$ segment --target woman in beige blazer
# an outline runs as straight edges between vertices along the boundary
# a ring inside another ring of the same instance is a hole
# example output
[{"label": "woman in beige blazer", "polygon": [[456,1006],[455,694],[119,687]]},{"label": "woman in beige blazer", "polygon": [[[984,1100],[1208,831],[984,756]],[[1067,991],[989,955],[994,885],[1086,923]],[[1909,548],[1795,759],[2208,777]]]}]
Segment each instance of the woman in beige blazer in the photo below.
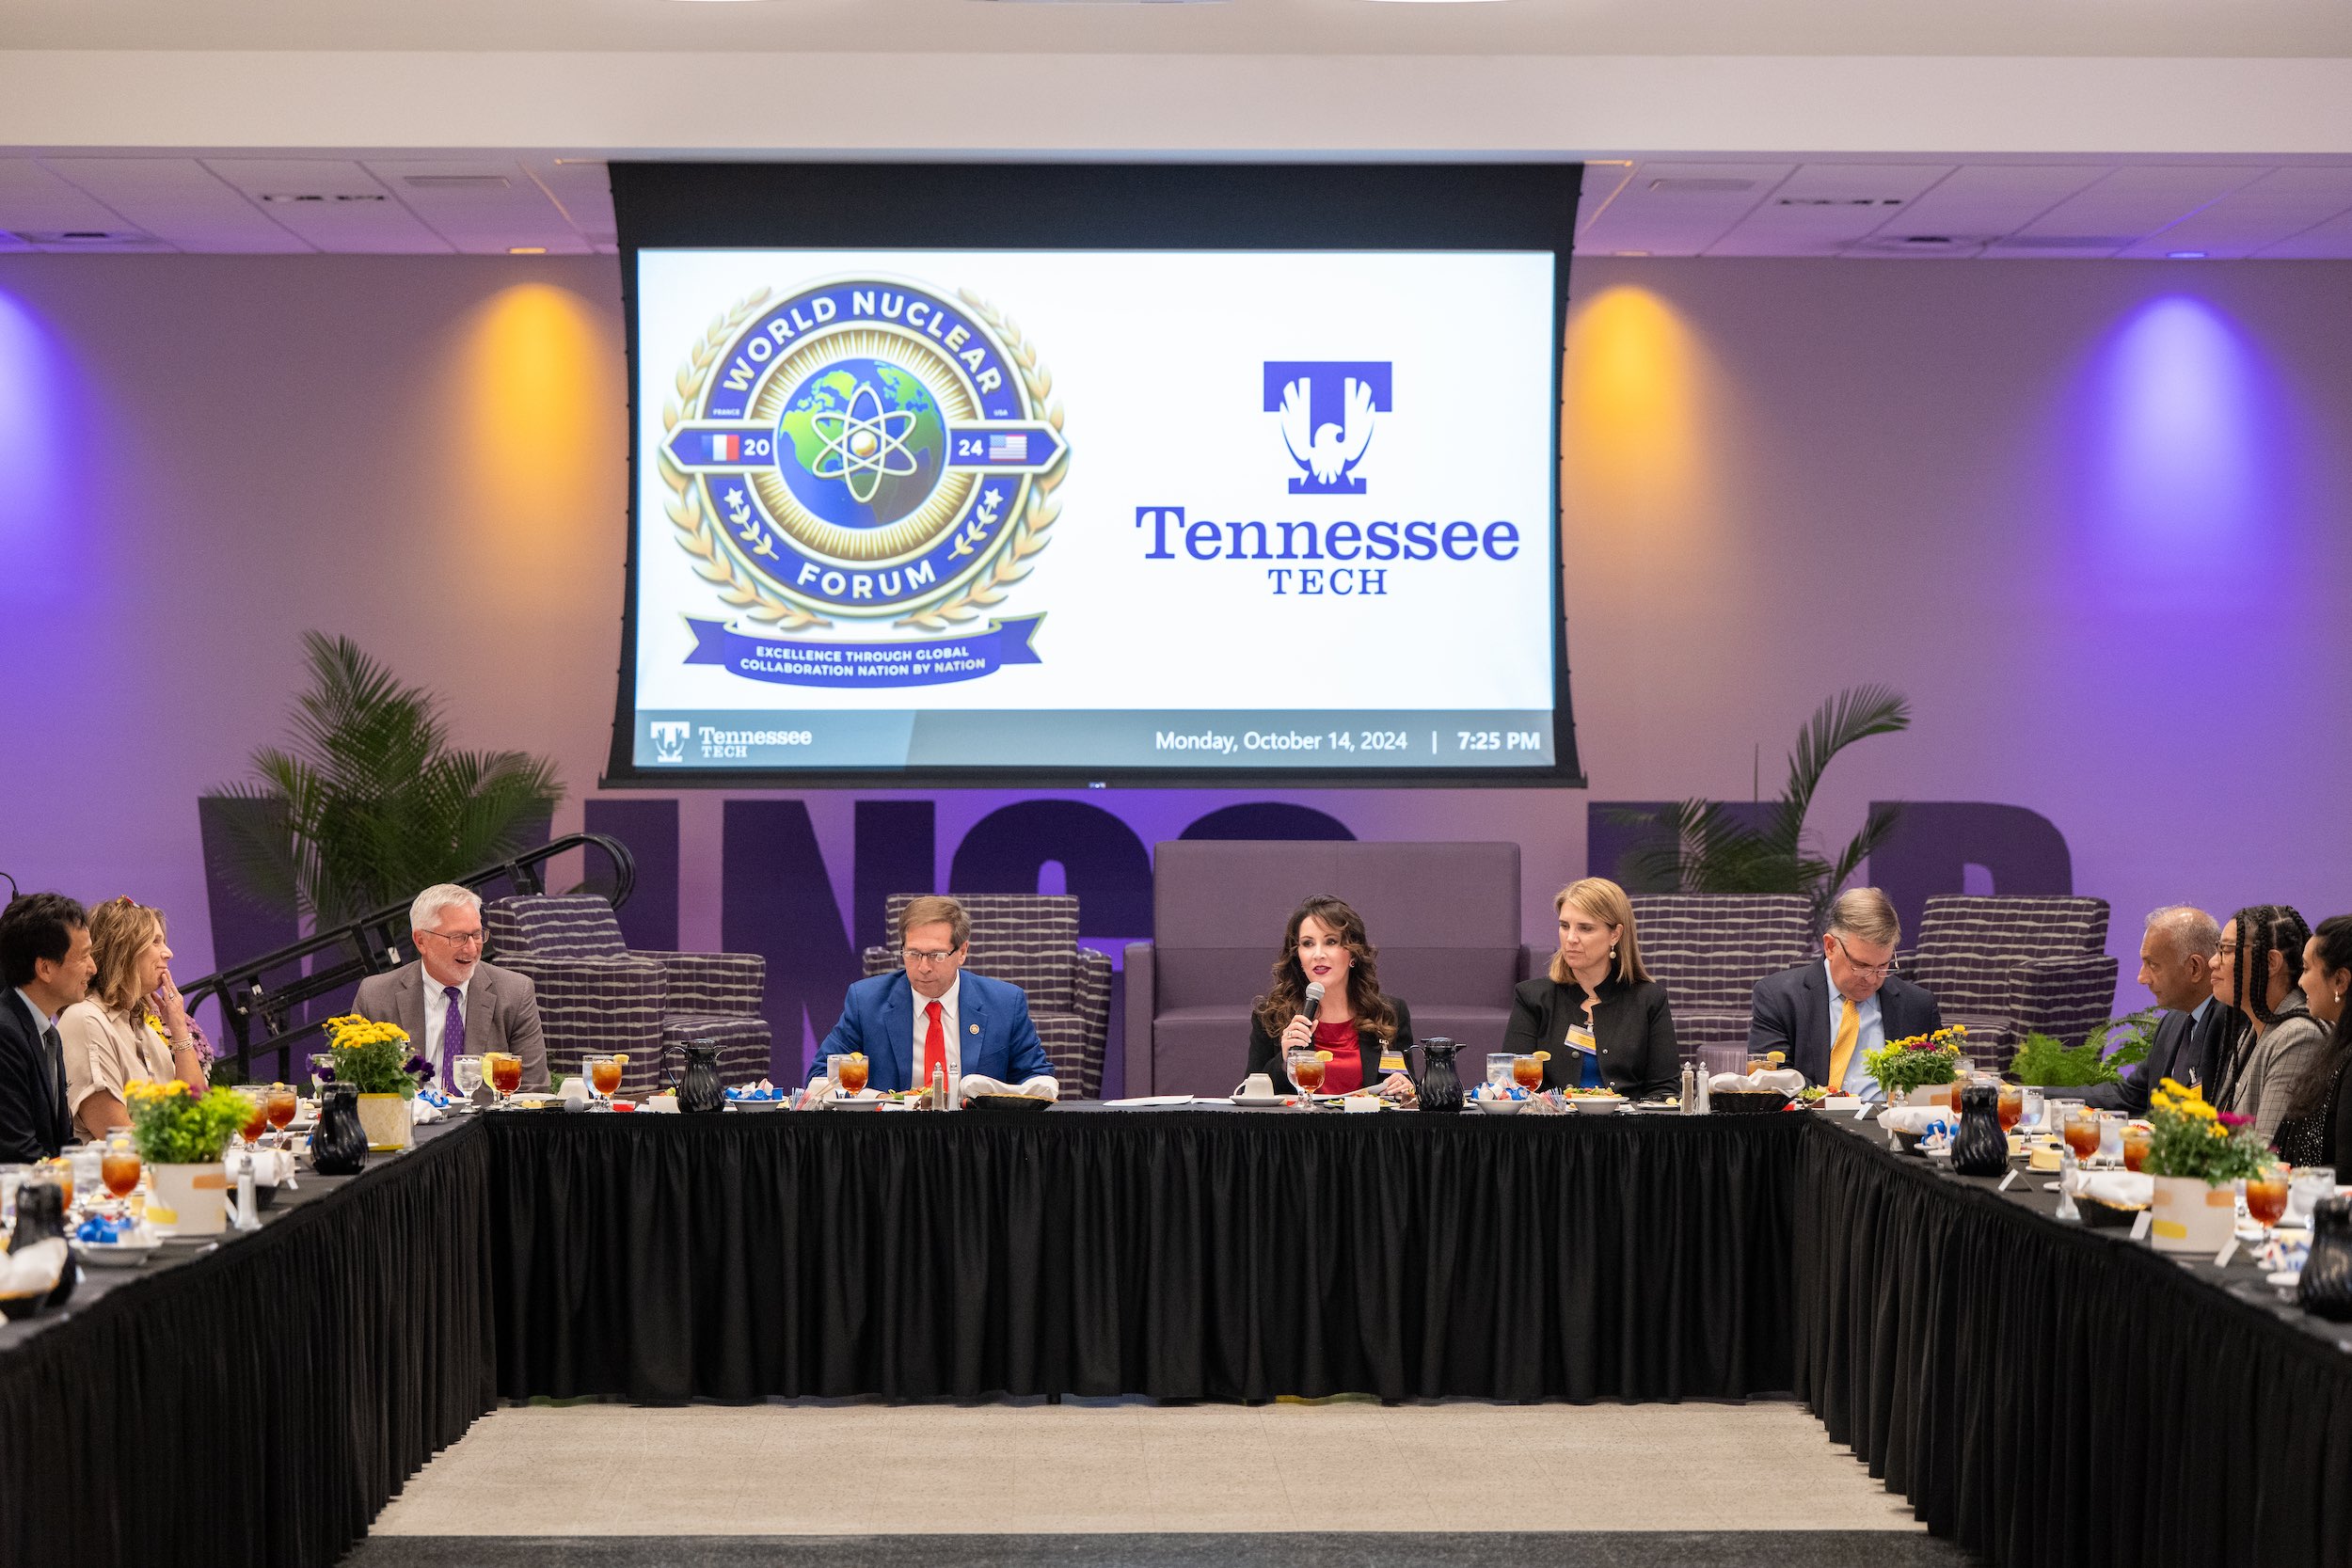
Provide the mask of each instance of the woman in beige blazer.
[{"label": "woman in beige blazer", "polygon": [[120,897],[99,906],[90,912],[92,957],[97,968],[87,999],[67,1008],[57,1023],[67,1078],[68,1100],[77,1132],[94,1138],[129,1122],[123,1090],[130,1082],[180,1079],[199,1094],[207,1085],[207,1068],[199,1038],[168,973],[171,957],[161,912]]}]

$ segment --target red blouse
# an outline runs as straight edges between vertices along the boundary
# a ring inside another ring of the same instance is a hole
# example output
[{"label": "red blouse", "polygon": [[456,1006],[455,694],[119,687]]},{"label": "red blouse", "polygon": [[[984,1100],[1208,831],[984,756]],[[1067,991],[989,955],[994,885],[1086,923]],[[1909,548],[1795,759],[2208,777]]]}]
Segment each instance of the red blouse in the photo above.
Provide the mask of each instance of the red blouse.
[{"label": "red blouse", "polygon": [[1333,1053],[1327,1064],[1322,1093],[1334,1095],[1351,1093],[1363,1086],[1363,1078],[1359,1041],[1353,1019],[1337,1021],[1318,1020],[1312,1028],[1315,1046]]}]

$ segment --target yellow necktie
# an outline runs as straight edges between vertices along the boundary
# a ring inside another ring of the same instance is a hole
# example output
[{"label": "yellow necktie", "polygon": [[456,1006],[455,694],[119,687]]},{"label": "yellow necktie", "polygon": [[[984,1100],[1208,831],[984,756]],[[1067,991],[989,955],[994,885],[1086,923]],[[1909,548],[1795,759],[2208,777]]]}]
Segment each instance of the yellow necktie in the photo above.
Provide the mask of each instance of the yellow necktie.
[{"label": "yellow necktie", "polygon": [[1841,995],[1840,1000],[1844,1008],[1833,1044],[1829,1076],[1826,1086],[1834,1092],[1841,1090],[1858,1040],[1859,1025],[1858,1006],[1851,999]]}]

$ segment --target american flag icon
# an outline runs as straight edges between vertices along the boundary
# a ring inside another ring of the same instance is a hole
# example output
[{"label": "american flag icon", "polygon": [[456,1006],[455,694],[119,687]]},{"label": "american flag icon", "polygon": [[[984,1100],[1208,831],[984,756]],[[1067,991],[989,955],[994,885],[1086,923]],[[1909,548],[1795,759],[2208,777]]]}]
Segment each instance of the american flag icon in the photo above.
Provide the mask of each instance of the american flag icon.
[{"label": "american flag icon", "polygon": [[988,455],[992,462],[1025,462],[1027,457],[1028,436],[1025,433],[1012,434],[992,434],[989,438]]}]

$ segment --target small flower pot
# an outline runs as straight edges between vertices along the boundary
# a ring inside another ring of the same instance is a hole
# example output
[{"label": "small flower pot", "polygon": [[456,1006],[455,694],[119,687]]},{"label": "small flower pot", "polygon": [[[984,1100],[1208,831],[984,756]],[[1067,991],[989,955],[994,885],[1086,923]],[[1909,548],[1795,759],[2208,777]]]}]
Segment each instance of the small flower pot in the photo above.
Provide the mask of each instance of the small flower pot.
[{"label": "small flower pot", "polygon": [[2154,1176],[2150,1242],[2156,1251],[2210,1255],[2217,1254],[2235,1232],[2236,1196],[2233,1183],[2209,1185],[2200,1178]]},{"label": "small flower pot", "polygon": [[357,1096],[359,1117],[371,1151],[389,1151],[407,1148],[413,1144],[414,1121],[409,1097],[398,1094],[362,1094]]},{"label": "small flower pot", "polygon": [[224,1165],[219,1160],[203,1164],[158,1164],[149,1166],[152,1203],[176,1212],[170,1229],[181,1236],[219,1234],[226,1229],[229,1183]]}]

